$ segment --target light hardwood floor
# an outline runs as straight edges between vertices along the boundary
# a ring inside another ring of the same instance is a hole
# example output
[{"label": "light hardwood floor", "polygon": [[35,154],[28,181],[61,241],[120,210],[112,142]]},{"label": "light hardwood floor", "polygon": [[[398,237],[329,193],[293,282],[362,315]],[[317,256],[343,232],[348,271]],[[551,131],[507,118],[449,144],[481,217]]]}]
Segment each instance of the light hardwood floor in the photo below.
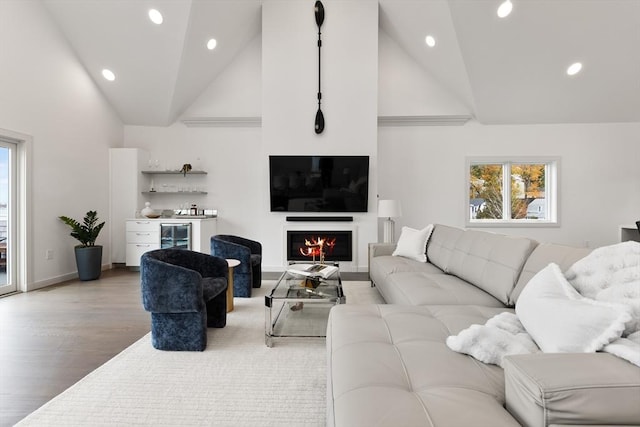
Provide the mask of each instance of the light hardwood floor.
[{"label": "light hardwood floor", "polygon": [[98,367],[150,331],[150,316],[141,305],[139,273],[121,269],[105,271],[99,280],[83,282],[76,280],[34,291],[0,298],[0,426],[11,426]]},{"label": "light hardwood floor", "polygon": [[[83,282],[76,280],[30,292],[0,298],[0,427],[13,425],[136,341],[150,331],[150,315],[142,308],[140,292],[139,273],[120,268],[103,272],[99,280]],[[343,280],[368,280],[367,273],[343,273]],[[264,272],[262,280],[273,280],[281,276],[279,272]]]}]

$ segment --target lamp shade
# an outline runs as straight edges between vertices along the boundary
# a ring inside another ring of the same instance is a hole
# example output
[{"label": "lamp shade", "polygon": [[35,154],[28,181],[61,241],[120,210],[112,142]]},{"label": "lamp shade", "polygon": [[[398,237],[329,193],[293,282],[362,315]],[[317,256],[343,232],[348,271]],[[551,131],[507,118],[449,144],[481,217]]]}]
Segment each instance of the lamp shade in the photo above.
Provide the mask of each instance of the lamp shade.
[{"label": "lamp shade", "polygon": [[378,205],[378,217],[384,218],[401,217],[402,213],[401,212],[401,206],[399,201],[395,200],[379,200]]}]

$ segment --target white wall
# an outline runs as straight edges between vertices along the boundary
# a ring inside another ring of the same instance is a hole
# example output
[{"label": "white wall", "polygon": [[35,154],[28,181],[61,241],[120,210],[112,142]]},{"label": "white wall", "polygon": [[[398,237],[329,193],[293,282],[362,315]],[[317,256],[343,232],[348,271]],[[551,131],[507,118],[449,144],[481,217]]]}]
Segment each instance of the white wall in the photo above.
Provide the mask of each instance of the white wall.
[{"label": "white wall", "polygon": [[471,115],[472,113],[467,106],[452,93],[443,87],[433,76],[414,60],[392,39],[380,29],[379,36],[379,86],[378,115],[382,116],[425,115]]},{"label": "white wall", "polygon": [[[362,0],[324,0],[325,18],[322,28],[322,59],[321,68],[322,109],[326,123],[324,132],[318,136],[313,130],[317,106],[318,53],[317,48],[317,28],[314,21],[313,2],[302,2],[295,0],[276,0],[263,3],[262,38],[263,42],[262,71],[263,92],[262,105],[263,120],[262,133],[263,138],[261,212],[264,218],[263,245],[266,241],[264,261],[269,266],[283,266],[284,229],[288,226],[285,213],[268,213],[268,179],[267,158],[269,154],[370,155],[369,214],[354,214],[354,222],[350,224],[357,232],[355,269],[365,270],[367,263],[367,243],[377,240],[376,196],[377,184],[377,158],[376,153],[377,127],[378,35],[378,5],[376,1]],[[308,229],[322,225],[309,222]]]},{"label": "white wall", "polygon": [[[277,0],[263,3],[263,35],[250,43],[185,113],[183,117],[241,117],[262,116],[262,128],[241,127],[225,128],[212,127],[188,128],[178,122],[168,128],[125,126],[125,146],[145,149],[163,165],[199,162],[209,173],[206,178],[208,195],[190,198],[200,206],[219,209],[218,232],[243,235],[263,242],[263,270],[269,271],[281,270],[285,264],[283,240],[286,214],[269,212],[268,155],[273,154],[354,154],[371,156],[369,213],[354,215],[357,229],[357,269],[367,269],[367,243],[377,240],[377,219],[375,215],[377,128],[377,57],[378,5],[373,0],[325,1],[326,17],[323,29],[322,83],[323,105],[327,125],[324,134],[316,135],[313,128],[317,105],[317,36],[312,3],[289,0]],[[152,201],[154,208],[174,208],[184,199],[180,196],[155,196]],[[353,25],[358,25],[359,31],[353,32]],[[310,228],[319,224],[308,223]]]},{"label": "white wall", "polygon": [[[40,287],[72,276],[76,270],[73,247],[77,243],[69,234],[69,228],[56,218],[61,214],[81,219],[88,210],[97,210],[101,219],[108,220],[108,148],[122,145],[122,123],[82,67],[39,1],[0,1],[0,120],[0,127],[34,137],[31,175],[33,188],[31,242],[33,259],[31,260],[32,272],[29,289]],[[109,222],[96,243],[106,245],[102,263],[109,264]],[[48,248],[54,250],[54,260],[45,260],[45,252]]]},{"label": "white wall", "polygon": [[[189,128],[179,122],[167,127],[125,126],[125,146],[145,149],[149,154],[150,159],[159,161],[161,168],[174,168],[188,162],[196,169],[202,169],[209,173],[205,176],[162,178],[156,177],[155,186],[165,182],[202,184],[207,189],[208,195],[155,195],[147,198],[155,209],[175,209],[184,203],[195,203],[202,208],[218,209],[219,215],[217,229],[219,233],[237,234],[260,240],[264,229],[262,222],[269,207],[263,205],[262,194],[264,187],[262,176],[263,165],[261,127],[207,127]],[[183,118],[202,117],[253,117],[261,115],[261,36],[250,43],[188,109],[183,114]]]},{"label": "white wall", "polygon": [[194,102],[182,115],[183,118],[198,117],[255,117],[261,115],[262,86],[261,81],[261,64],[262,38],[261,34],[250,41],[247,45]]},{"label": "white wall", "polygon": [[[429,223],[441,223],[464,228],[467,211],[466,156],[557,156],[561,158],[559,177],[559,227],[539,228],[491,228],[487,230],[501,233],[527,236],[543,241],[583,246],[588,242],[591,247],[615,243],[620,239],[619,225],[634,223],[640,216],[640,123],[485,126],[473,121],[461,127],[381,127],[378,132],[379,192],[381,198],[400,199],[404,216],[396,220],[396,234],[403,225],[420,228]],[[432,76],[415,63],[394,41],[380,33],[380,65],[379,110],[381,115],[467,114],[463,105],[439,86]]]},{"label": "white wall", "polygon": [[473,122],[461,127],[424,127],[380,128],[378,157],[385,160],[379,164],[379,184],[381,196],[400,199],[402,203],[403,217],[396,220],[397,233],[402,225],[420,228],[429,223],[439,223],[464,227],[467,210],[465,156],[559,156],[561,160],[559,175],[559,227],[541,228],[492,228],[487,230],[501,233],[527,236],[541,241],[583,246],[587,241],[591,247],[619,242],[619,225],[632,224],[640,218],[640,124],[574,124],[552,125],[486,126]]},{"label": "white wall", "polygon": [[[382,198],[397,198],[402,201],[404,216],[397,220],[397,234],[402,224],[416,227],[435,222],[464,227],[466,156],[544,155],[561,157],[560,186],[560,227],[491,229],[498,232],[525,235],[544,241],[583,245],[586,240],[593,246],[611,243],[618,240],[618,225],[640,219],[640,140],[640,124],[484,126],[473,121],[462,127],[376,127],[376,115],[419,115],[470,114],[465,105],[444,89],[385,34],[380,34],[378,45],[377,4],[367,1],[324,1],[327,13],[323,31],[323,108],[328,125],[321,136],[312,132],[316,109],[317,53],[312,8],[305,2],[274,0],[263,4],[263,35],[252,41],[186,112],[183,117],[233,117],[262,116],[263,128],[188,128],[180,123],[167,127],[125,126],[125,146],[144,148],[163,165],[199,164],[209,172],[205,181],[209,195],[191,199],[200,206],[219,209],[218,232],[245,235],[265,244],[264,271],[281,269],[286,214],[269,212],[267,159],[270,154],[363,154],[371,156],[370,213],[354,215],[358,234],[358,268],[366,268],[366,244],[380,239],[381,223],[375,216],[377,193]],[[154,208],[173,208],[188,200],[179,196],[154,196]]]},{"label": "white wall", "polygon": [[[262,164],[260,128],[188,128],[180,123],[167,127],[125,126],[125,139],[127,146],[146,149],[152,159],[158,159],[162,168],[168,167],[175,169],[185,163],[190,163],[196,169],[201,169],[208,172],[207,176],[167,177],[157,176],[154,183],[157,189],[162,182],[182,183],[206,187],[208,195],[168,195],[158,194],[148,197],[147,201],[151,202],[154,209],[176,209],[183,203],[195,203],[199,208],[218,209],[219,216],[217,229],[219,233],[238,234],[258,238],[262,235],[262,220],[268,207],[262,206],[261,195],[263,182],[261,180]],[[144,207],[139,205],[138,210]]]}]

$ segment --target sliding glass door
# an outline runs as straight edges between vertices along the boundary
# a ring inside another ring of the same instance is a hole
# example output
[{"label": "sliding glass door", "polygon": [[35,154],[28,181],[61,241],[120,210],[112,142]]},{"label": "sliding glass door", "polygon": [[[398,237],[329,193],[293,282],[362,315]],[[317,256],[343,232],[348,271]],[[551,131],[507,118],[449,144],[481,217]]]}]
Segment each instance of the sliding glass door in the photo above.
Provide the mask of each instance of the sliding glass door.
[{"label": "sliding glass door", "polygon": [[15,221],[16,215],[15,205],[16,187],[16,157],[17,145],[6,141],[0,138],[0,295],[16,291],[17,287],[14,272],[15,261],[14,252]]}]

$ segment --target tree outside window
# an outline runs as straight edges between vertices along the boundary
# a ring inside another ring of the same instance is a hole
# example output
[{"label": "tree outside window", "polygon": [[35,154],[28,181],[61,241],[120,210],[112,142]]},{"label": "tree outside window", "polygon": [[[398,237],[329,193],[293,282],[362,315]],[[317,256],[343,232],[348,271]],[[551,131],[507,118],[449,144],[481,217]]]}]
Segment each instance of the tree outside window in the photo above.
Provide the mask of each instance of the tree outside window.
[{"label": "tree outside window", "polygon": [[490,224],[502,225],[507,224],[557,224],[556,199],[556,180],[558,159],[548,159],[488,160],[470,158],[468,162],[468,201],[469,213],[467,219],[467,225],[480,224],[484,226]]}]

